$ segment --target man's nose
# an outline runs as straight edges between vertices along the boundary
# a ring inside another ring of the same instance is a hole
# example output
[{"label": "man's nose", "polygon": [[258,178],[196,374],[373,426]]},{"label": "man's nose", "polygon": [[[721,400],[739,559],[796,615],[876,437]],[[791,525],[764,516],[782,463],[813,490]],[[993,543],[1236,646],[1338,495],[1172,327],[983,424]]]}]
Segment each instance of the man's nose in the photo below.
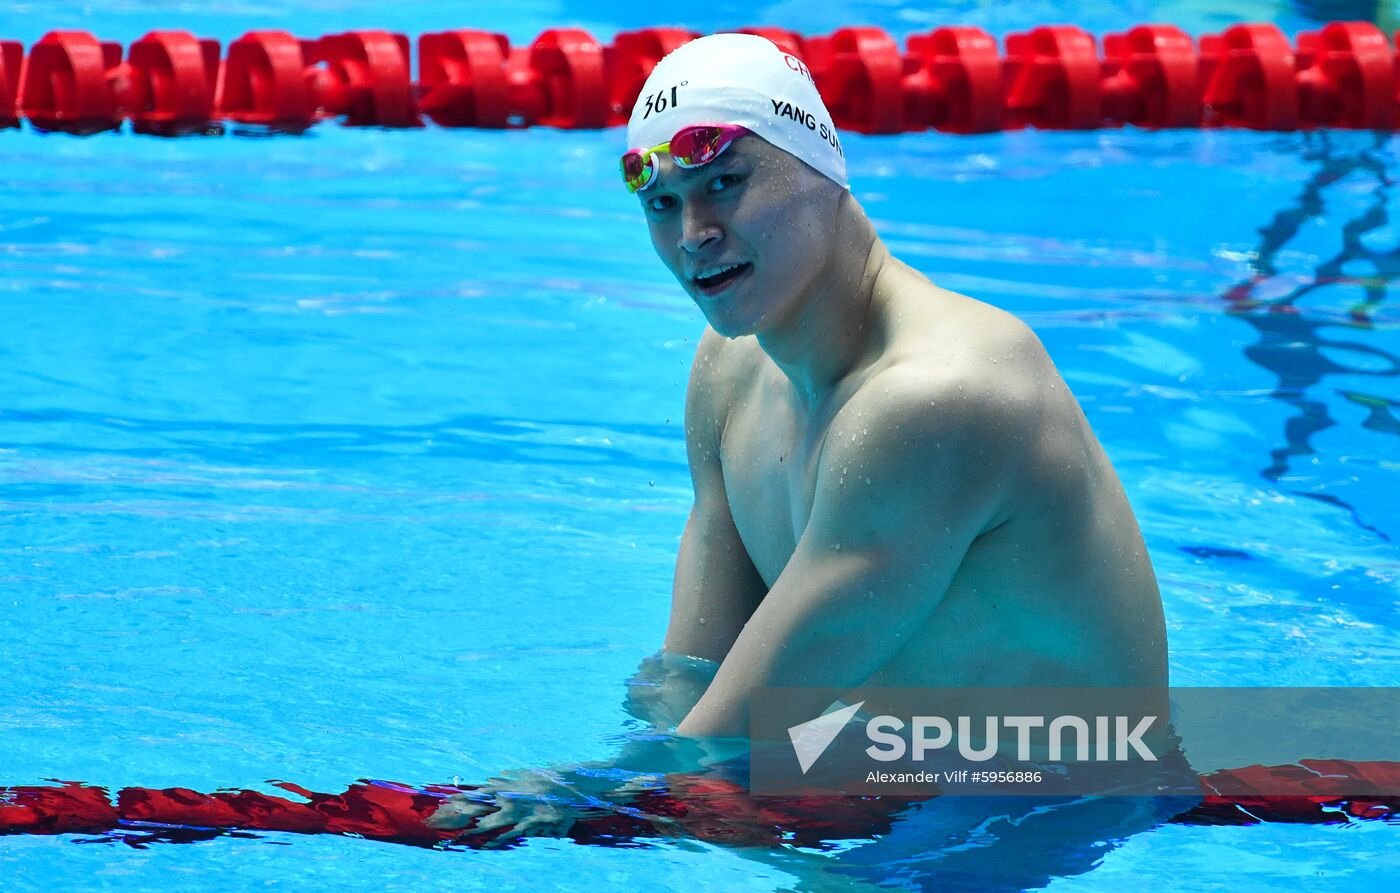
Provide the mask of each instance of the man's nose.
[{"label": "man's nose", "polygon": [[705,202],[687,202],[682,214],[682,227],[680,247],[687,252],[692,254],[697,253],[713,242],[722,238],[723,232]]}]

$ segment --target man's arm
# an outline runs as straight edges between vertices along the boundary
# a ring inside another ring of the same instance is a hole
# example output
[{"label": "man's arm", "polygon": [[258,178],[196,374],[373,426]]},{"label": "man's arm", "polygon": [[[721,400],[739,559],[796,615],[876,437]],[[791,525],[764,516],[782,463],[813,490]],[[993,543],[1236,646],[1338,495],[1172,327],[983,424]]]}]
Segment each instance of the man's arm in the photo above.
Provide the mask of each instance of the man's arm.
[{"label": "man's arm", "polygon": [[767,591],[742,542],[731,515],[720,462],[720,445],[725,412],[732,389],[733,359],[724,355],[734,347],[707,328],[697,351],[686,398],[686,441],[695,499],[681,542],[674,579],[671,613],[664,644],[665,652],[721,662]]},{"label": "man's arm", "polygon": [[[821,457],[810,521],[784,571],[737,638],[709,688],[676,731],[685,736],[739,737],[748,735],[749,689],[761,686],[853,688],[862,684],[900,649],[936,609],[974,539],[1003,520],[999,515],[1012,486],[1025,433],[1036,413],[1013,393],[991,393],[992,384],[933,387],[920,371],[895,368],[866,385],[832,422]],[[815,717],[827,704],[794,697],[784,702],[792,725]]]}]

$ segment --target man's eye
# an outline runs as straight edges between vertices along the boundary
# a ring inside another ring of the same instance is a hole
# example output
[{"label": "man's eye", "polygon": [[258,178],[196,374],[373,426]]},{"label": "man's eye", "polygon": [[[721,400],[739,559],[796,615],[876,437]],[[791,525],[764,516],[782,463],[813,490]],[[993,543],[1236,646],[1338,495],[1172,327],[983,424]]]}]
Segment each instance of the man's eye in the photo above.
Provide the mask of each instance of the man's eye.
[{"label": "man's eye", "polygon": [[709,191],[714,192],[721,191],[731,187],[740,182],[742,178],[738,175],[726,173],[718,176],[713,179],[710,184]]},{"label": "man's eye", "polygon": [[650,210],[658,212],[667,210],[673,206],[674,202],[674,197],[667,195],[659,195],[647,199],[647,205]]}]

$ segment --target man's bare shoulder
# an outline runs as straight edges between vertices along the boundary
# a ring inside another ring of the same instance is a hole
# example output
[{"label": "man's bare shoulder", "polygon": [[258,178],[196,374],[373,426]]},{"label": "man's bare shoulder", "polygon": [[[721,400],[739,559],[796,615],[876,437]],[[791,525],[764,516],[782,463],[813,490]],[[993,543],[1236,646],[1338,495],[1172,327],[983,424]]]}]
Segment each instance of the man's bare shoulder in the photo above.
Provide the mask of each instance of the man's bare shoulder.
[{"label": "man's bare shoulder", "polygon": [[1034,389],[997,368],[1003,363],[991,364],[992,371],[951,367],[936,359],[911,357],[892,362],[863,383],[836,415],[827,434],[828,454],[844,466],[848,459],[902,465],[913,471],[939,469],[956,475],[976,468],[979,474],[998,469],[1013,470],[1040,423],[1043,405]]},{"label": "man's bare shoulder", "polygon": [[979,300],[937,286],[917,272],[901,263],[885,285],[884,301],[890,347],[888,358],[895,363],[919,365],[924,377],[932,381],[972,378],[994,384],[1009,384],[1027,374],[1040,378],[1054,368],[1040,341],[1027,324],[1013,314]]},{"label": "man's bare shoulder", "polygon": [[749,336],[734,339],[723,337],[707,326],[698,345],[691,370],[686,403],[688,426],[720,424],[740,387],[752,382],[762,354],[756,338]]},{"label": "man's bare shoulder", "polygon": [[1037,337],[1024,322],[1002,310],[911,277],[886,301],[887,351],[866,373],[833,420],[827,435],[826,459],[831,468],[880,466],[905,470],[908,481],[916,490],[933,479],[976,480],[987,486],[986,499],[994,503],[1021,479],[1026,454],[1042,435],[1047,416],[1060,411],[1061,402],[1054,398],[1061,379]]},{"label": "man's bare shoulder", "polygon": [[1043,409],[1048,385],[1059,385],[1059,375],[1037,336],[1022,320],[993,306],[935,286],[921,277],[900,281],[886,302],[887,350],[860,383],[841,414],[841,422],[860,416],[922,424],[933,430],[957,431],[976,439],[1024,432]]},{"label": "man's bare shoulder", "polygon": [[752,336],[731,338],[720,335],[712,327],[706,326],[696,350],[693,371],[703,374],[707,381],[719,382],[727,378],[732,379],[751,369],[762,354],[756,338]]},{"label": "man's bare shoulder", "polygon": [[1042,406],[1033,388],[1023,387],[1004,359],[983,362],[944,353],[909,351],[888,359],[865,377],[834,417],[826,433],[818,471],[813,521],[822,530],[843,541],[858,542],[861,530],[878,538],[897,528],[902,543],[963,544],[1006,521],[1013,509],[1015,493],[1023,482],[1024,459],[1035,437]]}]

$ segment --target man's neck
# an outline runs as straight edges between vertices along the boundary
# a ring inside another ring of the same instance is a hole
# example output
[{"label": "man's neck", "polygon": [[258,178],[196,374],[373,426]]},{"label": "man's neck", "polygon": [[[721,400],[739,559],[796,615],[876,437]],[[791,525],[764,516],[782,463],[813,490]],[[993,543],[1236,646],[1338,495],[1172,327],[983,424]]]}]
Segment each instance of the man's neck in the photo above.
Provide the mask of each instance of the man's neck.
[{"label": "man's neck", "polygon": [[808,294],[801,296],[795,316],[780,326],[757,335],[760,346],[791,383],[802,406],[811,410],[823,403],[836,387],[866,356],[873,327],[872,299],[879,274],[890,255],[863,212],[855,206],[841,209],[841,222],[836,233],[837,245],[852,247],[836,251]]}]

